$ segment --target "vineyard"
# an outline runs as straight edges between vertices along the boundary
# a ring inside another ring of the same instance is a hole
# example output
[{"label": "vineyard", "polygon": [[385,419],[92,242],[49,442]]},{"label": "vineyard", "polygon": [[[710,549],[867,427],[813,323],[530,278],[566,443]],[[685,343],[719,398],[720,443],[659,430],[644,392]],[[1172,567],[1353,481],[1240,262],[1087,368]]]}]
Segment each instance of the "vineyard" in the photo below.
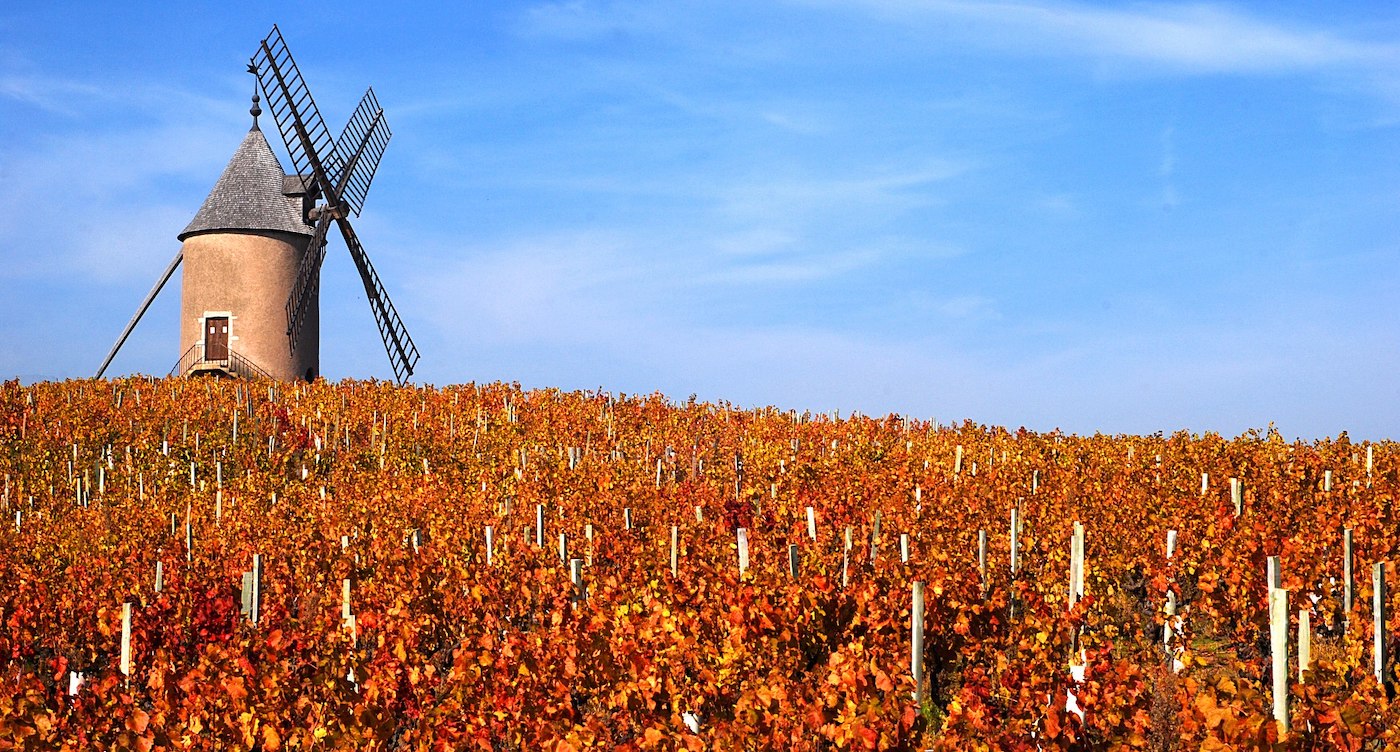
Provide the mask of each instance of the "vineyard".
[{"label": "vineyard", "polygon": [[700,750],[1400,749],[1393,663],[1400,619],[1385,582],[1399,550],[1400,445],[1335,439],[1289,443],[1271,429],[1240,435],[1070,436],[900,418],[803,414],[644,396],[534,390],[499,384],[427,388],[370,382],[301,383],[136,379],[0,385],[0,524],[0,749]]}]

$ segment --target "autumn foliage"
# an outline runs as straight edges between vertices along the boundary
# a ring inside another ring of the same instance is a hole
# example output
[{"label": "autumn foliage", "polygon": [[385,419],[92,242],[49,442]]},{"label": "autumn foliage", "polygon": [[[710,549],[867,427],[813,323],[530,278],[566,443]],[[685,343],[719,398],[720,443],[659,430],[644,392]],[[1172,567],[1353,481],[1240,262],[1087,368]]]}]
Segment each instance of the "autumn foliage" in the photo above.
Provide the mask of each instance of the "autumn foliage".
[{"label": "autumn foliage", "polygon": [[[1396,445],[1285,441],[1273,430],[1242,435],[1071,436],[903,419],[821,415],[497,384],[426,388],[368,382],[306,383],[136,379],[0,385],[0,510],[0,749],[702,750],[1375,749],[1400,747],[1400,705],[1372,673],[1371,564],[1397,560]],[[1272,718],[1265,559],[1277,555],[1293,613],[1310,610],[1313,664],[1291,684],[1290,733],[1282,736]],[[925,582],[924,681],[917,701],[910,669],[911,583]],[[1075,520],[1087,527],[1086,598],[1068,609],[1069,537]],[[260,621],[240,614],[253,553],[262,556]],[[1343,608],[1342,529],[1354,530],[1354,610]],[[121,672],[122,603],[132,603],[130,675]],[[1010,573],[1009,512],[1021,515],[1019,571]],[[1175,596],[1182,632],[1164,647],[1165,600]],[[748,529],[750,569],[739,573],[736,527]],[[1400,623],[1393,601],[1381,639],[1394,650]],[[985,585],[978,566],[978,530],[989,540]],[[1236,515],[1227,478],[1241,480],[1243,512]],[[582,559],[583,594],[570,579],[570,558]],[[349,579],[353,625],[343,619],[342,583]],[[543,546],[536,545],[536,505],[544,508]],[[1164,550],[1168,530],[1178,531],[1174,556]],[[797,577],[789,571],[789,545],[797,545]],[[672,572],[672,526],[680,546]]]}]

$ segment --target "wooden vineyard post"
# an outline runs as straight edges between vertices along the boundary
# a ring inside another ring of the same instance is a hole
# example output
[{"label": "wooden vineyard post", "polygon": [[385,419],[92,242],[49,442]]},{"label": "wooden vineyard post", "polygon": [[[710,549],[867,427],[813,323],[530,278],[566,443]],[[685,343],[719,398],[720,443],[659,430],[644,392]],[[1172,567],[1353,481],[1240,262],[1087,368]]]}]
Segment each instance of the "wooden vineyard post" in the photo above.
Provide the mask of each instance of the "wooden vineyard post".
[{"label": "wooden vineyard post", "polygon": [[748,528],[737,528],[738,569],[741,576],[748,570],[749,564]]},{"label": "wooden vineyard post", "polygon": [[734,456],[733,464],[735,475],[733,487],[734,495],[734,500],[739,501],[741,494],[741,489],[744,478],[744,464],[741,454],[737,453]]},{"label": "wooden vineyard post", "polygon": [[583,560],[579,558],[574,558],[569,561],[571,581],[575,589],[575,600],[580,601],[586,599],[586,592],[582,576]]},{"label": "wooden vineyard post", "polygon": [[695,508],[696,523],[702,523],[704,520],[702,507],[698,505]]},{"label": "wooden vineyard post", "polygon": [[1209,474],[1203,471],[1201,478],[1200,495],[1204,497],[1207,493],[1209,488]]},{"label": "wooden vineyard post", "polygon": [[797,579],[799,575],[799,552],[797,544],[789,544],[788,549],[788,555],[789,571],[790,575],[793,579]]},{"label": "wooden vineyard post", "polygon": [[1071,545],[1070,578],[1069,609],[1073,609],[1084,593],[1084,570],[1085,533],[1082,523],[1076,521],[1073,526]]},{"label": "wooden vineyard post", "polygon": [[630,508],[624,508],[624,524],[625,530],[632,531],[633,526],[631,510]]},{"label": "wooden vineyard post", "polygon": [[1386,680],[1386,641],[1387,637],[1386,626],[1386,599],[1385,562],[1378,562],[1373,565],[1373,640],[1374,674],[1379,684],[1384,687]]},{"label": "wooden vineyard post", "polygon": [[878,543],[881,533],[882,513],[877,510],[874,515],[873,526],[870,541],[870,560],[872,567],[877,559],[878,549]]},{"label": "wooden vineyard post", "polygon": [[1343,564],[1344,598],[1343,603],[1346,622],[1349,626],[1351,614],[1354,603],[1353,549],[1353,530],[1348,527],[1343,530]]},{"label": "wooden vineyard post", "polygon": [[486,562],[488,566],[492,564],[494,549],[494,531],[493,526],[487,525],[484,530],[486,554]]},{"label": "wooden vineyard post", "polygon": [[[1177,618],[1177,596],[1174,590],[1175,580],[1173,576],[1169,582],[1164,605],[1164,613],[1167,618],[1163,629],[1163,646],[1167,654],[1168,664],[1176,672],[1176,656],[1173,646],[1173,640],[1180,635],[1181,620]],[[1166,555],[1169,567],[1174,556],[1177,540],[1177,530],[1169,530],[1167,534]]]},{"label": "wooden vineyard post", "polygon": [[955,451],[954,474],[956,476],[961,474],[962,471],[963,457],[964,452],[962,444],[957,444]]},{"label": "wooden vineyard post", "polygon": [[558,552],[561,563],[567,563],[569,559],[568,554],[568,537],[566,533],[561,532],[559,535],[558,548]]},{"label": "wooden vineyard post", "polygon": [[909,559],[909,535],[905,533],[900,534],[900,543],[901,563],[908,563]]},{"label": "wooden vineyard post", "polygon": [[352,585],[350,577],[342,579],[342,606],[341,613],[343,626],[348,628],[352,617],[351,592]]},{"label": "wooden vineyard post", "polygon": [[1073,526],[1072,571],[1071,587],[1073,592],[1071,606],[1076,605],[1084,593],[1084,528],[1081,522],[1076,521]]},{"label": "wooden vineyard post", "polygon": [[536,504],[536,511],[535,544],[536,548],[543,548],[544,532],[544,509],[543,504]]},{"label": "wooden vineyard post", "polygon": [[1010,570],[1013,580],[1018,572],[1019,554],[1019,537],[1018,535],[1020,528],[1019,510],[1013,506],[1010,513]]},{"label": "wooden vineyard post", "polygon": [[251,591],[250,617],[253,624],[257,625],[260,621],[261,613],[262,560],[261,554],[254,554],[250,579]]},{"label": "wooden vineyard post", "polygon": [[1298,612],[1298,677],[1299,683],[1305,683],[1305,673],[1310,669],[1311,655],[1311,639],[1310,610],[1303,609]]},{"label": "wooden vineyard post", "polygon": [[1269,592],[1269,605],[1272,667],[1273,713],[1281,736],[1286,735],[1289,729],[1288,702],[1288,653],[1289,649],[1288,630],[1288,591],[1277,587]]},{"label": "wooden vineyard post", "polygon": [[158,593],[162,592],[164,585],[163,562],[157,561],[155,566],[154,587],[154,592]]},{"label": "wooden vineyard post", "polygon": [[1231,498],[1234,509],[1234,513],[1236,517],[1242,516],[1243,506],[1243,492],[1241,480],[1232,476],[1229,480]]},{"label": "wooden vineyard post", "polygon": [[814,508],[810,506],[806,506],[807,529],[809,537],[812,541],[816,541],[817,537],[816,530],[816,520]]},{"label": "wooden vineyard post", "polygon": [[923,676],[924,672],[923,660],[924,636],[924,583],[920,581],[915,581],[912,586],[911,631],[911,674],[915,684],[914,699],[916,704],[922,701]]},{"label": "wooden vineyard post", "polygon": [[849,557],[852,544],[852,529],[850,525],[845,528],[842,570],[842,588],[848,587],[849,582]]},{"label": "wooden vineyard post", "polygon": [[987,595],[988,587],[987,550],[988,543],[986,529],[979,529],[978,534],[978,556],[979,578],[983,597]]},{"label": "wooden vineyard post", "polygon": [[1017,592],[1015,587],[1019,568],[1019,541],[1020,519],[1019,505],[1020,499],[1018,499],[1018,504],[1010,509],[1009,540],[1009,566],[1010,574],[1008,608],[1008,618],[1015,618],[1017,611]]},{"label": "wooden vineyard post", "polygon": [[1038,492],[1038,488],[1039,470],[1033,470],[1031,488],[1031,492],[1033,496]]},{"label": "wooden vineyard post", "polygon": [[1270,593],[1281,586],[1281,570],[1279,556],[1269,556],[1266,561],[1267,569],[1267,589]]},{"label": "wooden vineyard post", "polygon": [[251,617],[252,605],[252,573],[249,571],[244,571],[241,576],[240,597],[240,616],[244,616]]},{"label": "wooden vineyard post", "polygon": [[592,523],[585,524],[585,535],[588,545],[588,550],[585,556],[586,565],[590,567],[593,566],[594,532]]},{"label": "wooden vineyard post", "polygon": [[678,577],[678,545],[679,529],[677,525],[671,525],[671,532],[670,560],[671,568],[671,573],[673,578]]},{"label": "wooden vineyard post", "polygon": [[131,602],[125,602],[122,607],[121,626],[120,660],[119,665],[120,670],[129,683],[132,666],[131,631],[132,607]]}]

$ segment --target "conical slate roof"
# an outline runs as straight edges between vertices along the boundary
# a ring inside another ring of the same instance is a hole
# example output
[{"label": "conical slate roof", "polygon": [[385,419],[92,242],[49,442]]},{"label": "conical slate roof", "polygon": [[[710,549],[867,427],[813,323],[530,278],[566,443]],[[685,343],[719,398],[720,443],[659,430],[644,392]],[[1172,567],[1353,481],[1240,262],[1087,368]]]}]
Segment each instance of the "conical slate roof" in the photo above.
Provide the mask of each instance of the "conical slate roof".
[{"label": "conical slate roof", "polygon": [[182,241],[194,234],[206,232],[271,230],[310,236],[315,229],[303,221],[302,197],[286,194],[287,177],[262,132],[255,124],[245,137],[197,214],[177,238]]}]

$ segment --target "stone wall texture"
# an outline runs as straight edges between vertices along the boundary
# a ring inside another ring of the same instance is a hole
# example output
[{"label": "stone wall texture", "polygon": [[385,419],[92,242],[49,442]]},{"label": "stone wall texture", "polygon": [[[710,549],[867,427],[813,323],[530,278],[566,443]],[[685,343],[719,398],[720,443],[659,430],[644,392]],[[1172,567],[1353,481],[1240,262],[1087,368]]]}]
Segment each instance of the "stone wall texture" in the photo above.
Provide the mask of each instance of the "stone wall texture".
[{"label": "stone wall texture", "polygon": [[278,379],[293,380],[319,375],[319,293],[310,301],[294,353],[286,333],[286,304],[309,239],[292,233],[264,231],[248,233],[217,232],[192,235],[185,239],[181,299],[180,355],[202,339],[205,315],[230,315],[229,347]]}]

